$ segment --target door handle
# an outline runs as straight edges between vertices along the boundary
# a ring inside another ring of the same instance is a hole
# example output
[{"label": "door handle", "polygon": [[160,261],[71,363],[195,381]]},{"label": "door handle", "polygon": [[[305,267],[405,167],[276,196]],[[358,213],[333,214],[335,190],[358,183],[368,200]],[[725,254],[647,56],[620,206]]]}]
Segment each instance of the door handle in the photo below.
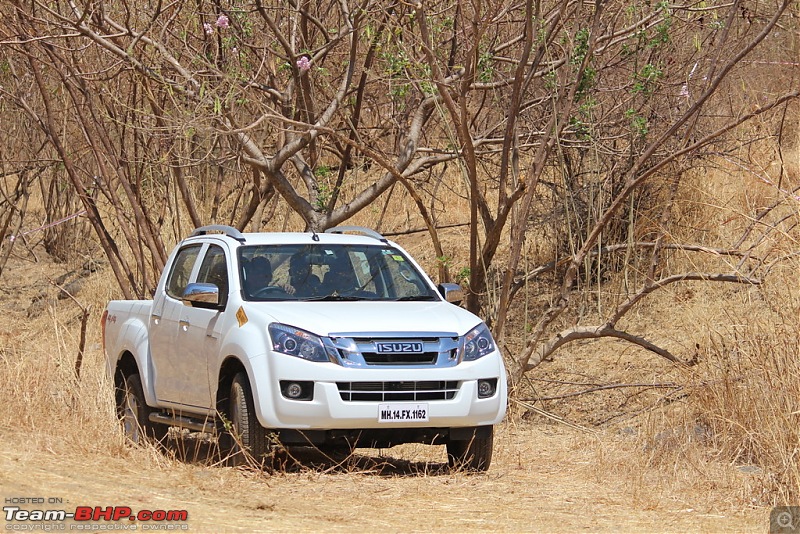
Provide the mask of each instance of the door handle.
[{"label": "door handle", "polygon": [[190,322],[186,320],[180,320],[179,323],[180,326],[183,331],[188,331],[188,329],[190,326]]},{"label": "door handle", "polygon": [[157,314],[151,314],[151,318],[155,325],[156,323],[156,325],[160,324],[161,315]]}]

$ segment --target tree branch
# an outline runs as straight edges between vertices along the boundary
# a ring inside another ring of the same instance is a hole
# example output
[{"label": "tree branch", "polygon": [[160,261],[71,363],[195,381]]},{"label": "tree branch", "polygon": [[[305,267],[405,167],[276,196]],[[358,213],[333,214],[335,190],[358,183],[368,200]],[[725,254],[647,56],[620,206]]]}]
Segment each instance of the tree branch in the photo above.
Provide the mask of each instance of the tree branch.
[{"label": "tree branch", "polygon": [[642,347],[674,363],[681,364],[686,364],[667,350],[654,344],[646,339],[615,328],[615,324],[642,299],[654,291],[672,283],[689,280],[695,280],[738,283],[758,285],[762,282],[757,279],[745,277],[732,273],[691,273],[674,275],[664,278],[647,285],[617,308],[606,324],[595,326],[577,326],[564,330],[549,341],[526,348],[523,368],[525,373],[537,366],[565,344],[582,339],[596,339],[604,337],[618,338]]}]

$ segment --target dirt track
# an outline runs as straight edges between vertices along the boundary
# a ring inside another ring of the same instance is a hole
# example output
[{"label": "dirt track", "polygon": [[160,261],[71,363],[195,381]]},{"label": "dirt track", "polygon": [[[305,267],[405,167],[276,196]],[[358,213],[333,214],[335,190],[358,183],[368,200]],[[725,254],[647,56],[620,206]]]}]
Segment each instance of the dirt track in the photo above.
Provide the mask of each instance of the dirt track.
[{"label": "dirt track", "polygon": [[[66,457],[53,450],[47,450],[8,429],[0,436],[0,497],[60,497],[67,512],[77,506],[128,506],[135,510],[187,510],[189,532],[322,531],[473,531],[554,532],[599,531],[674,532],[765,531],[769,510],[759,509],[740,512],[708,510],[708,504],[687,502],[686,495],[658,495],[659,491],[628,480],[613,472],[598,472],[600,443],[562,427],[534,426],[501,431],[492,468],[484,475],[447,474],[435,448],[422,447],[359,457],[356,468],[342,470],[322,468],[270,475],[221,467],[210,467],[163,459],[151,453],[133,451],[127,459],[98,454],[94,457]],[[387,458],[395,458],[390,467],[380,463]],[[22,509],[35,509],[35,505],[20,505]],[[59,505],[37,505],[51,510]]]}]

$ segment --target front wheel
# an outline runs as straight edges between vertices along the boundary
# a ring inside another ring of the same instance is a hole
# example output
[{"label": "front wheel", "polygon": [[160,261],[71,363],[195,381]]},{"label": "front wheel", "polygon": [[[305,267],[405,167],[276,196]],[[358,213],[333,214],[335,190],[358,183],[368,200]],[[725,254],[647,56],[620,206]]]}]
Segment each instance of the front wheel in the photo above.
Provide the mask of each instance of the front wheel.
[{"label": "front wheel", "polygon": [[168,428],[163,425],[153,423],[148,419],[152,410],[146,403],[142,383],[139,374],[135,373],[124,377],[122,387],[118,393],[117,404],[117,410],[121,422],[124,434],[128,440],[137,445],[143,445],[148,438],[161,442],[166,438]]},{"label": "front wheel", "polygon": [[231,455],[233,465],[241,465],[247,463],[247,456],[251,455],[255,460],[261,460],[269,451],[269,442],[265,430],[260,424],[256,416],[252,394],[248,378],[245,372],[239,372],[234,378],[231,385],[228,408],[228,414],[230,426],[224,439]]},{"label": "front wheel", "polygon": [[488,435],[479,436],[477,431],[468,439],[451,440],[446,444],[448,459],[448,463],[451,469],[460,469],[473,472],[482,472],[487,471],[491,463],[493,450],[493,427],[489,427]]}]

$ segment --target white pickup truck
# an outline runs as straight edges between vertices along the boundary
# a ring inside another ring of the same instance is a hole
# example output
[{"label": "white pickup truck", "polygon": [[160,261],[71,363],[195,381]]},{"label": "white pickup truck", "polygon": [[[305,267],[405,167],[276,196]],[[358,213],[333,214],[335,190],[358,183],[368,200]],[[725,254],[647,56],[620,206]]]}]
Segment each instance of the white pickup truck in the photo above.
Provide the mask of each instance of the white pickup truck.
[{"label": "white pickup truck", "polygon": [[358,227],[338,227],[322,233],[242,233],[232,227],[215,225],[198,228],[172,251],[152,301],[111,301],[103,315],[103,337],[108,367],[117,389],[116,402],[126,435],[136,443],[146,438],[164,439],[170,426],[219,435],[220,445],[234,458],[266,455],[276,440],[286,446],[346,447],[387,447],[403,443],[445,444],[451,466],[473,471],[487,470],[492,459],[493,427],[505,417],[507,386],[502,356],[486,325],[476,316],[455,305],[463,298],[459,285],[434,284],[403,249],[374,231]]}]

